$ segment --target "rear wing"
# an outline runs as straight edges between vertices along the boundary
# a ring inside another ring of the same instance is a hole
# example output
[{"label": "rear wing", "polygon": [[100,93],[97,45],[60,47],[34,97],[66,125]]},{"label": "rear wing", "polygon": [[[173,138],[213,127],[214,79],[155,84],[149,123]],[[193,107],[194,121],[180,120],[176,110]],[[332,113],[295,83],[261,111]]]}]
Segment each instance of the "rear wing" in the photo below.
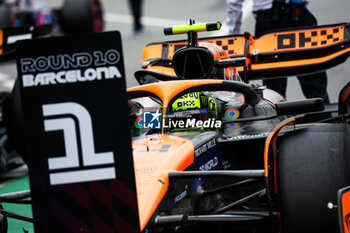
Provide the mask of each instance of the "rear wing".
[{"label": "rear wing", "polygon": [[16,27],[4,28],[0,28],[0,56],[12,53],[15,51],[15,43],[20,40],[36,38],[37,37],[41,37],[49,34],[53,31],[52,30],[53,25],[49,24],[48,25],[44,25],[32,27]]},{"label": "rear wing", "polygon": [[[339,24],[311,27],[293,28],[286,30],[266,33],[259,38],[254,38],[248,33],[241,35],[234,35],[215,37],[202,38],[198,39],[199,43],[207,42],[216,44],[222,47],[231,58],[246,57],[250,59],[250,63],[247,68],[247,76],[250,80],[272,77],[297,75],[316,72],[330,68],[344,62],[350,54],[350,23]],[[166,67],[172,64],[166,61],[172,60],[175,51],[187,45],[187,40],[172,41],[151,43],[144,48],[142,56],[143,69],[154,70],[146,64],[154,64],[154,66]],[[244,67],[237,67],[238,72],[244,72]],[[166,62],[153,62],[158,60]]]}]

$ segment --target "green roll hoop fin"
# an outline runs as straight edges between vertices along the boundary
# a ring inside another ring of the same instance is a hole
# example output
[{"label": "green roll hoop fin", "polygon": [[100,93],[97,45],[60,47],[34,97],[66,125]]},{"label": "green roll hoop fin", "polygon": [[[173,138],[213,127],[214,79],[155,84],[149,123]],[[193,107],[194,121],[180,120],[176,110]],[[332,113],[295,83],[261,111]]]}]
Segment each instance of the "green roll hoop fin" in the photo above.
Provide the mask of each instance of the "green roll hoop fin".
[{"label": "green roll hoop fin", "polygon": [[220,30],[221,26],[222,26],[221,22],[217,21],[218,22],[207,23],[203,23],[188,25],[181,25],[170,27],[165,27],[164,30],[164,34],[166,35],[185,34],[191,31],[194,32],[202,32],[207,31]]}]

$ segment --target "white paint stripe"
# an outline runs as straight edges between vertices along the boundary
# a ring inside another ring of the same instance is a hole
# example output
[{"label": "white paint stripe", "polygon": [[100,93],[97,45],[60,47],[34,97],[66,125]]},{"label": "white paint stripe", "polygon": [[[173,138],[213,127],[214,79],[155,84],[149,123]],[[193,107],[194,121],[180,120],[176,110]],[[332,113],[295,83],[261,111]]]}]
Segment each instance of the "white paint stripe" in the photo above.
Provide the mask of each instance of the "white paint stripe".
[{"label": "white paint stripe", "polygon": [[[143,24],[147,26],[151,26],[160,27],[178,25],[187,25],[189,21],[183,20],[166,19],[162,18],[151,17],[144,16],[142,19]],[[131,15],[127,15],[111,13],[106,13],[104,17],[104,18],[106,22],[115,23],[125,23],[130,24],[134,21],[133,20]]]},{"label": "white paint stripe", "polygon": [[56,173],[50,174],[50,181],[51,185],[56,185],[65,184],[76,183],[92,181],[105,180],[113,179],[116,178],[116,174],[114,166],[110,168],[102,168],[85,170],[77,171],[66,172]]},{"label": "white paint stripe", "polygon": [[3,89],[12,89],[13,85],[14,85],[14,81],[9,75],[2,73],[0,73],[0,88]]},{"label": "white paint stripe", "polygon": [[32,34],[28,33],[28,34],[19,35],[11,36],[8,37],[7,44],[13,44],[18,41],[28,39],[32,39]]}]

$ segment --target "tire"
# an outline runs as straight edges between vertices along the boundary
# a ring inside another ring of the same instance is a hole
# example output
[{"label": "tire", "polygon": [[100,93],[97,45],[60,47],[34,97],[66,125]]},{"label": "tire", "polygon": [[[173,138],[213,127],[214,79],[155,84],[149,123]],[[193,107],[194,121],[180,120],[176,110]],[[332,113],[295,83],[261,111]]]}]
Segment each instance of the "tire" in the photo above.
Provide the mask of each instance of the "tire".
[{"label": "tire", "polygon": [[349,174],[350,164],[350,125],[342,124],[317,124],[291,133],[286,135],[281,139],[280,150],[278,157],[278,169],[277,173],[278,193],[280,199],[281,217],[281,232],[285,233],[334,232],[339,232],[338,217],[337,210],[329,210],[326,205],[330,202],[337,204],[337,194],[338,190],[350,184],[350,178]]},{"label": "tire", "polygon": [[102,6],[99,0],[65,0],[63,5],[62,12],[62,29],[64,33],[74,34],[81,33],[98,32],[103,30],[104,23],[103,22],[103,13]]}]

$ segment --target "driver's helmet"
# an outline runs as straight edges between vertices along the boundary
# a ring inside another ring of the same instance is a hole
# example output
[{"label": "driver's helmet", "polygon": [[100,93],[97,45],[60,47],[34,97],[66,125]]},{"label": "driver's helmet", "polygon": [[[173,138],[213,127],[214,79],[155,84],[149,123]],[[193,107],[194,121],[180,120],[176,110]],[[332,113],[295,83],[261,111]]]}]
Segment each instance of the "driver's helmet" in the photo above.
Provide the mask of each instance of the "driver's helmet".
[{"label": "driver's helmet", "polygon": [[[215,121],[218,117],[218,112],[219,114],[218,107],[219,109],[218,103],[215,98],[211,93],[207,92],[194,92],[183,95],[171,104],[169,112],[168,117],[178,121],[181,120],[185,121],[190,120],[201,121],[203,122],[208,120]],[[198,128],[196,127],[187,127],[190,128]]]}]

